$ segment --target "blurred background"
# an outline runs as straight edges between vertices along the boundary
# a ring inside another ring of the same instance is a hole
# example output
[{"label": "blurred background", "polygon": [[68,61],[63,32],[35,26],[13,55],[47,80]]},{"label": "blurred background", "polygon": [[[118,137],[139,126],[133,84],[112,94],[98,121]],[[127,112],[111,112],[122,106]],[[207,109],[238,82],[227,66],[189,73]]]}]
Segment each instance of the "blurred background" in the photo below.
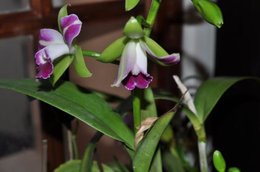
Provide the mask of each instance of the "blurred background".
[{"label": "blurred background", "polygon": [[[193,95],[201,83],[209,78],[217,76],[260,76],[260,30],[257,18],[260,6],[260,1],[254,0],[249,0],[245,2],[232,0],[227,1],[221,0],[217,2],[223,11],[224,21],[224,26],[220,30],[203,21],[195,10],[190,0],[163,0],[152,35],[153,39],[157,40],[168,52],[181,52],[181,63],[177,66],[163,68],[151,62],[151,72],[154,77],[152,88],[161,88],[176,94],[176,87],[172,79],[172,74],[179,74]],[[70,3],[69,13],[76,13],[84,23],[80,35],[76,41],[84,49],[100,52],[114,40],[122,35],[122,28],[131,15],[146,15],[149,8],[150,0],[144,0],[132,11],[124,12],[124,1],[118,0],[0,0],[0,78],[22,78],[29,77],[34,78],[35,73],[34,58],[34,53],[37,49],[39,28],[57,28],[57,14],[60,7],[66,3]],[[33,101],[25,96],[0,89],[0,172],[18,172],[42,172],[51,171],[68,158],[66,147],[66,128],[74,125],[70,118],[61,112],[45,104]],[[222,151],[229,166],[238,166],[243,171],[256,171],[259,160],[260,149],[259,144],[260,128],[259,89],[253,84],[246,85],[241,84],[229,91],[217,105],[207,123],[207,129],[211,146]],[[110,93],[125,98],[130,94],[122,88],[111,88],[117,71],[117,65],[102,64],[90,58],[86,58],[86,64],[94,75],[90,78],[84,79],[77,77],[72,67],[63,78],[70,80],[82,86]],[[121,145],[109,138],[103,137],[99,145],[96,159],[104,162],[109,161],[114,157],[101,155],[110,154],[127,163],[129,160],[126,153],[117,148]],[[93,134],[93,130],[83,124],[79,123],[78,142],[81,153]],[[169,107],[163,103],[159,109],[163,110]]]}]

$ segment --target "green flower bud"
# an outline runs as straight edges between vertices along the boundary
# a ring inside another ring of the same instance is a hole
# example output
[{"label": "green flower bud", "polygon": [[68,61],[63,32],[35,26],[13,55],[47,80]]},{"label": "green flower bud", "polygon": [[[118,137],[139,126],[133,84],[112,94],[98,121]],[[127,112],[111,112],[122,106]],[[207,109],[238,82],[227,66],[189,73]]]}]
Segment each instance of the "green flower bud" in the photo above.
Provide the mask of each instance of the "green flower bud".
[{"label": "green flower bud", "polygon": [[136,18],[132,17],[131,17],[126,24],[124,28],[124,34],[128,37],[132,39],[139,39],[144,36],[144,34],[143,30],[141,26],[137,20]]},{"label": "green flower bud", "polygon": [[212,2],[208,0],[193,0],[193,3],[195,7],[206,21],[214,25],[219,28],[223,25],[223,19],[221,10],[216,3]]},{"label": "green flower bud", "polygon": [[225,172],[226,166],[226,165],[225,161],[220,151],[216,150],[215,152],[214,150],[213,157],[213,162],[214,166],[218,172]]}]

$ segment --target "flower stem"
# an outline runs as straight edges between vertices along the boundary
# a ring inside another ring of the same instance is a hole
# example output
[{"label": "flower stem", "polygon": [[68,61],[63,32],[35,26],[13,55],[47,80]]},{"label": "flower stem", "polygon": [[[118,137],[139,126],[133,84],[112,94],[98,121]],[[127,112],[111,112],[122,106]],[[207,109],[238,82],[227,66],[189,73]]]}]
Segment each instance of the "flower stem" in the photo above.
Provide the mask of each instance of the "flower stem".
[{"label": "flower stem", "polygon": [[135,134],[138,130],[141,124],[141,90],[139,89],[134,89],[136,90],[132,91],[133,99],[133,113],[134,129]]},{"label": "flower stem", "polygon": [[97,143],[103,135],[102,133],[98,132],[96,132],[92,139],[90,141],[88,145],[85,150],[82,161],[80,169],[80,172],[88,172],[92,171],[91,168],[92,170],[93,157],[94,153]]},{"label": "flower stem", "polygon": [[76,135],[72,133],[71,139],[73,154],[73,159],[79,159],[78,147],[77,146]]},{"label": "flower stem", "polygon": [[152,28],[156,18],[160,5],[161,0],[152,0],[151,6],[148,13],[146,21],[146,23],[150,25],[150,27],[149,28],[145,28],[145,35],[148,36],[149,36],[152,30]]},{"label": "flower stem", "polygon": [[82,50],[83,56],[86,56],[96,58],[100,57],[100,54],[96,52],[87,50]]},{"label": "flower stem", "polygon": [[201,172],[208,172],[207,154],[206,147],[207,147],[206,140],[206,134],[204,126],[204,124],[201,124],[200,127],[196,128],[195,131],[198,138],[198,148],[199,154],[200,168]]},{"label": "flower stem", "polygon": [[207,156],[206,149],[206,141],[198,141],[199,158],[200,160],[200,168],[201,172],[208,172]]}]

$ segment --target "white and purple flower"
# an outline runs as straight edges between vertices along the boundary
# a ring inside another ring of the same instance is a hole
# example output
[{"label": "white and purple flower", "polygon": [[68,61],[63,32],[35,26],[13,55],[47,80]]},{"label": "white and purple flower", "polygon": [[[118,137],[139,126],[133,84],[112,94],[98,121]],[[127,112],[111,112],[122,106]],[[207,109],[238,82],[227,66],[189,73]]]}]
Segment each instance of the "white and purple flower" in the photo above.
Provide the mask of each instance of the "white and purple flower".
[{"label": "white and purple flower", "polygon": [[74,48],[72,47],[72,43],[73,39],[79,35],[81,29],[82,23],[79,19],[77,15],[73,14],[71,14],[61,18],[60,23],[62,33],[61,33],[56,30],[52,29],[42,29],[40,30],[39,41],[39,47],[40,49],[36,52],[35,56],[35,60],[37,67],[37,71],[36,78],[45,79],[49,78],[52,74],[54,69],[53,61],[58,58],[66,54],[73,54],[74,52]]},{"label": "white and purple flower", "polygon": [[178,53],[170,54],[170,55],[158,44],[150,38],[144,35],[142,27],[134,17],[131,17],[127,23],[124,29],[124,34],[125,36],[117,40],[104,50],[99,59],[101,61],[105,62],[109,62],[121,57],[117,76],[112,86],[118,87],[122,84],[125,88],[131,91],[137,88],[144,89],[148,87],[151,82],[153,78],[147,71],[147,53],[151,59],[163,65],[169,65],[178,63],[180,59],[180,55]]}]

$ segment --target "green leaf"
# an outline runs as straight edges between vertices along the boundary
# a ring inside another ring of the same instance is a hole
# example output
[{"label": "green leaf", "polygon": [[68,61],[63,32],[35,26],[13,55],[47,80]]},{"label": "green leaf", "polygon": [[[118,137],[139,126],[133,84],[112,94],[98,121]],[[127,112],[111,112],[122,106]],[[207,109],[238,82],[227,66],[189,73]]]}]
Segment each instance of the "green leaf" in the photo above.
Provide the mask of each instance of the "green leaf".
[{"label": "green leaf", "polygon": [[[108,166],[104,164],[101,164],[102,168],[102,172],[114,172],[113,169],[112,169]],[[94,161],[91,172],[101,172],[101,170],[100,170],[96,161]]]},{"label": "green leaf", "polygon": [[133,161],[133,167],[135,172],[148,172],[153,158],[158,144],[161,137],[165,129],[168,125],[175,113],[176,112],[169,112],[162,116],[156,121],[154,125],[147,134],[139,145],[137,149],[136,154]]},{"label": "green leaf", "polygon": [[171,148],[171,152],[168,152],[164,153],[163,158],[164,166],[166,170],[166,171],[173,172],[185,172],[184,167],[183,169],[183,165],[181,161],[180,157],[179,157],[177,152]]},{"label": "green leaf", "polygon": [[95,129],[115,139],[123,142],[132,149],[134,148],[134,139],[132,131],[125,124],[119,114],[115,113],[109,105],[100,97],[96,94],[83,89],[70,82],[63,82],[60,86],[53,90],[48,90],[44,89],[40,83],[35,81],[32,79],[22,79],[20,80],[0,80],[0,88],[3,88],[15,91],[32,97],[42,101],[51,105],[71,115],[84,122]]},{"label": "green leaf", "polygon": [[[141,102],[146,105],[141,105],[145,108],[143,109],[142,110],[142,118],[144,119],[150,117],[156,117],[157,115],[157,110],[155,101],[153,91],[150,87],[148,88],[143,90],[144,93],[143,94],[144,101]],[[151,164],[150,172],[162,172],[162,165],[161,150],[159,149],[158,148],[155,154],[154,158]]]},{"label": "green leaf", "polygon": [[60,25],[61,19],[62,18],[68,15],[67,9],[67,5],[65,5],[59,10],[58,17],[58,27],[60,32],[62,33],[61,24]]},{"label": "green leaf", "polygon": [[223,25],[223,20],[222,13],[220,9],[216,3],[215,2],[211,2],[211,0],[194,0],[192,1],[195,7],[199,12],[204,19],[211,24],[212,24],[219,28]]},{"label": "green leaf", "polygon": [[127,41],[127,38],[126,37],[122,37],[118,39],[108,46],[101,54],[97,59],[98,61],[105,62],[105,63],[112,62],[121,56],[122,53],[124,48]]},{"label": "green leaf", "polygon": [[236,167],[232,167],[228,169],[228,172],[240,172],[240,169]]},{"label": "green leaf", "polygon": [[215,152],[214,150],[213,157],[213,162],[214,166],[217,170],[219,172],[225,172],[226,166],[226,164],[224,158],[221,153],[220,151],[216,150]]},{"label": "green leaf", "polygon": [[[72,160],[65,162],[66,163],[60,165],[59,167],[54,170],[54,172],[80,172],[80,166],[82,162],[81,160]],[[96,161],[94,161],[93,164],[92,169],[89,171],[87,172],[100,172],[100,170]],[[104,164],[101,164],[103,169],[103,172],[114,172],[110,167]]]},{"label": "green leaf", "polygon": [[259,82],[259,79],[246,77],[243,77],[239,78],[216,78],[210,79],[204,82],[199,88],[195,96],[194,103],[198,114],[197,114],[201,122],[204,122],[207,118],[221,97],[230,87],[238,82],[251,79],[256,81]]},{"label": "green leaf", "polygon": [[79,172],[81,163],[81,160],[72,160],[65,162],[66,163],[60,165],[59,167],[54,170],[54,172]]},{"label": "green leaf", "polygon": [[62,75],[68,68],[72,62],[74,58],[75,57],[70,55],[66,55],[61,57],[55,61],[54,66],[54,70],[52,75],[50,79],[50,81],[52,84],[54,86],[58,80],[59,80]]},{"label": "green leaf", "polygon": [[76,51],[74,61],[73,59],[73,64],[77,73],[80,77],[91,77],[92,75],[92,74],[88,69],[86,66],[83,55],[82,50],[79,46],[75,45],[77,46],[74,46]]},{"label": "green leaf", "polygon": [[140,24],[136,18],[132,17],[131,17],[126,24],[124,28],[124,31],[123,31],[126,36],[132,39],[138,39],[144,36],[144,33],[142,28]]},{"label": "green leaf", "polygon": [[140,0],[125,0],[125,10],[128,11],[132,9],[137,5]]}]

